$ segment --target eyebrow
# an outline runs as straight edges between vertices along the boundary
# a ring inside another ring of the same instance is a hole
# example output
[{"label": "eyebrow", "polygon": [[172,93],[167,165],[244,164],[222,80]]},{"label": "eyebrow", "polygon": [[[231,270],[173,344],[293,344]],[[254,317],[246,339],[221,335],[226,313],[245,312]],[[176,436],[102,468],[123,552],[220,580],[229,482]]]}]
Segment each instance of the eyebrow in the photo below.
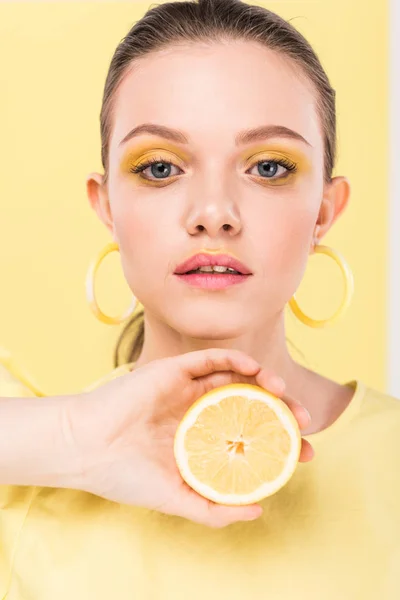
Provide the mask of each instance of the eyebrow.
[{"label": "eyebrow", "polygon": [[[238,146],[248,143],[276,137],[280,137],[298,140],[310,146],[312,145],[301,135],[297,132],[284,126],[278,125],[267,125],[239,132],[235,138],[235,144]],[[183,144],[188,144],[189,140],[182,131],[161,125],[149,123],[144,123],[132,129],[122,140],[119,145],[126,143],[129,140],[144,133],[160,136],[175,142]]]}]

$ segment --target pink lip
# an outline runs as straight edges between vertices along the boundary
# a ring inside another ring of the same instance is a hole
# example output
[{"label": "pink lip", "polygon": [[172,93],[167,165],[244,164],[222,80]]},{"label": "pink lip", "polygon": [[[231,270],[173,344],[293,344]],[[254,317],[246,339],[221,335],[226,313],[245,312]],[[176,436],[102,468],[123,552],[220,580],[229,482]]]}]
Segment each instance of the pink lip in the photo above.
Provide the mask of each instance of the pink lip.
[{"label": "pink lip", "polygon": [[[213,255],[205,253],[200,253],[187,260],[176,268],[175,274],[183,281],[193,286],[205,289],[221,290],[233,285],[244,282],[252,273],[245,265],[233,257],[228,255]],[[225,273],[188,273],[188,271],[194,270],[202,266],[213,266],[218,265],[232,268],[239,272],[239,274]]]},{"label": "pink lip", "polygon": [[[175,274],[180,275],[186,274],[189,271],[194,270],[200,267],[218,265],[232,268],[239,272],[242,275],[251,275],[251,271],[242,263],[232,256],[223,254],[218,255],[203,253],[199,253],[185,261],[176,268]],[[224,276],[219,274],[218,273],[217,277]],[[234,277],[238,277],[235,274]]]},{"label": "pink lip", "polygon": [[238,275],[226,273],[227,274],[199,273],[193,274],[178,274],[176,275],[180,280],[193,286],[210,290],[221,290],[236,284],[242,283],[248,279],[250,275]]}]

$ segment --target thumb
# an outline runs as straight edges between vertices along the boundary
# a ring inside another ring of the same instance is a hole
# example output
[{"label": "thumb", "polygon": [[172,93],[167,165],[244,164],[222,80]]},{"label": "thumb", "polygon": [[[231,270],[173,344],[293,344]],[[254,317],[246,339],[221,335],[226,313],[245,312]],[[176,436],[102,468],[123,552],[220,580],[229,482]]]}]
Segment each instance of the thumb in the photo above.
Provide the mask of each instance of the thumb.
[{"label": "thumb", "polygon": [[192,521],[215,528],[221,528],[236,522],[254,520],[258,518],[262,515],[262,507],[256,504],[241,506],[230,506],[219,504],[205,498],[192,489],[184,482],[183,493],[179,500],[180,505],[178,514]]},{"label": "thumb", "polygon": [[261,367],[257,361],[248,355],[241,351],[233,349],[210,348],[205,350],[195,351],[184,354],[178,357],[180,368],[184,371],[186,375],[193,379],[201,377],[222,371],[233,371],[243,375],[254,376],[260,371]]},{"label": "thumb", "polygon": [[[225,372],[222,371],[210,374],[197,379],[198,382],[202,384],[204,392],[205,393],[215,388],[233,383],[245,383],[255,385],[265,389],[272,394],[281,397],[285,385],[281,378],[276,376],[274,372],[263,368],[257,375],[252,376],[239,374],[231,371]],[[263,385],[261,386],[260,382],[258,378],[261,372],[263,375]]]}]

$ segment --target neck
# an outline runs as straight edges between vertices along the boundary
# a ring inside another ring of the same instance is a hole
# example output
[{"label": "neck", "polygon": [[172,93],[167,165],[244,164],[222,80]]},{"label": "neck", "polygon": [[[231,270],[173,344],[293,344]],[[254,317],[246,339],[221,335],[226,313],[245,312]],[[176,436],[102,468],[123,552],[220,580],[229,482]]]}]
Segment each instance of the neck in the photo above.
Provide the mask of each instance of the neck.
[{"label": "neck", "polygon": [[304,378],[307,372],[303,367],[296,363],[289,353],[286,341],[283,314],[253,331],[248,331],[240,336],[229,338],[218,337],[217,335],[213,338],[197,338],[188,336],[177,331],[148,311],[146,310],[144,319],[145,329],[144,345],[140,355],[135,364],[136,369],[154,360],[178,355],[193,351],[215,347],[228,349],[232,348],[240,350],[249,355],[259,362],[262,367],[272,371],[284,379],[288,393],[292,394],[304,385]]},{"label": "neck", "polygon": [[303,435],[319,430],[329,425],[347,405],[353,395],[353,391],[297,363],[289,353],[286,341],[283,313],[277,318],[239,336],[230,338],[215,337],[205,339],[187,336],[176,330],[147,310],[144,318],[145,332],[143,349],[135,364],[136,369],[154,360],[212,347],[238,349],[256,359],[261,366],[283,378],[286,385],[284,396],[292,398],[302,403],[311,413],[313,421],[311,428],[303,433]]}]

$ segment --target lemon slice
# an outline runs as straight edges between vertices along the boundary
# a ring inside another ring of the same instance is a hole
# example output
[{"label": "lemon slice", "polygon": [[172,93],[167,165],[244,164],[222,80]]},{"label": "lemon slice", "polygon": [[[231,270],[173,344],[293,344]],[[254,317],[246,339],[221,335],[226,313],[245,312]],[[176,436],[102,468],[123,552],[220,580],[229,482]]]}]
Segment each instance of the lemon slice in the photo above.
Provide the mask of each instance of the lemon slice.
[{"label": "lemon slice", "polygon": [[233,505],[251,504],[273,494],[286,484],[293,474],[297,466],[301,448],[301,433],[293,413],[281,399],[255,385],[238,383],[215,388],[195,401],[186,413],[177,428],[174,441],[174,455],[180,474],[189,486],[204,497],[220,504]]}]

